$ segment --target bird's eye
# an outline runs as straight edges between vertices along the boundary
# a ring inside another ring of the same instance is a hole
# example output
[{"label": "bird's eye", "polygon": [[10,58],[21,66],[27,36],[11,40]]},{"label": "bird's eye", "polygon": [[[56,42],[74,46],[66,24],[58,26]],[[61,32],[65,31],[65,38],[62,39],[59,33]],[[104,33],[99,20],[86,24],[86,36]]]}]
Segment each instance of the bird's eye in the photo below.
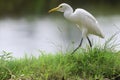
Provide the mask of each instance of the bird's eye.
[{"label": "bird's eye", "polygon": [[60,6],[61,9],[63,6]]}]

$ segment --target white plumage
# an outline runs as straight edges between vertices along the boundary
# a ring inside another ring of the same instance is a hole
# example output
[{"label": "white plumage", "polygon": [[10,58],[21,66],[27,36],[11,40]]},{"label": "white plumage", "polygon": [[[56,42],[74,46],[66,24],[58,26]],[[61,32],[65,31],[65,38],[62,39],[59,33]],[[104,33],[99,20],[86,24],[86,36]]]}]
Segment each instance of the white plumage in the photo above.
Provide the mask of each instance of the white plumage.
[{"label": "white plumage", "polygon": [[88,40],[91,47],[92,47],[92,45],[89,38],[88,37],[89,34],[92,34],[98,36],[102,38],[104,38],[103,32],[101,30],[98,22],[95,18],[95,17],[85,10],[80,8],[77,8],[73,13],[73,10],[71,6],[65,3],[60,4],[58,7],[57,7],[50,10],[49,12],[58,11],[59,11],[64,13],[64,17],[77,25],[77,26],[82,32],[82,38],[79,45],[73,52],[74,53],[81,45],[84,37],[87,37]]}]

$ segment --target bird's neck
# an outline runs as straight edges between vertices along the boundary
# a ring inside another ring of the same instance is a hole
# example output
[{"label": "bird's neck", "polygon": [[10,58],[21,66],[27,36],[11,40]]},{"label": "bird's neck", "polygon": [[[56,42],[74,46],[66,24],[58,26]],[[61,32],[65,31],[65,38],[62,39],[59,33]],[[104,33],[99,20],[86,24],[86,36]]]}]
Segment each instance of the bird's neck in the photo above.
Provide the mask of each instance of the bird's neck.
[{"label": "bird's neck", "polygon": [[66,11],[65,9],[64,16],[66,19],[70,19],[73,13],[73,10],[70,6],[69,9],[68,7]]}]

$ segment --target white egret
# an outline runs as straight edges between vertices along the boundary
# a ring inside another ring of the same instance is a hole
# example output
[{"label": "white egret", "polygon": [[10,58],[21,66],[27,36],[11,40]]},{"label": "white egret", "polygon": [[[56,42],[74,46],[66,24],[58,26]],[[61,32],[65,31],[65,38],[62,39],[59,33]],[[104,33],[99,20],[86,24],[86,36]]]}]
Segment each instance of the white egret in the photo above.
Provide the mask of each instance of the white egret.
[{"label": "white egret", "polygon": [[91,41],[90,40],[88,36],[90,34],[96,35],[102,38],[104,38],[104,35],[99,26],[99,24],[97,20],[96,20],[94,16],[85,10],[80,8],[77,8],[74,12],[71,6],[65,3],[63,3],[61,4],[57,7],[50,10],[49,9],[49,13],[56,11],[63,12],[64,13],[64,17],[72,22],[76,24],[76,26],[80,29],[82,33],[82,37],[79,45],[72,53],[74,53],[82,44],[84,36],[85,38],[86,36],[89,43],[90,47],[92,47]]}]

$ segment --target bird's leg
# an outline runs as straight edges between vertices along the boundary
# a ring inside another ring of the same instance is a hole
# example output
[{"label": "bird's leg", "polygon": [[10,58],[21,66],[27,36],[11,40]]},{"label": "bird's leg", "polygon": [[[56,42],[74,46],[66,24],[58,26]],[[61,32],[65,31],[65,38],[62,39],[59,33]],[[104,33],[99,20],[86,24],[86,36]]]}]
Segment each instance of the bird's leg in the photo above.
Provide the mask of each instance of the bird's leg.
[{"label": "bird's leg", "polygon": [[79,48],[80,47],[81,47],[83,40],[83,38],[82,38],[79,45],[71,54],[75,53]]},{"label": "bird's leg", "polygon": [[92,47],[92,44],[88,36],[87,35],[87,39],[89,43],[90,47]]}]

